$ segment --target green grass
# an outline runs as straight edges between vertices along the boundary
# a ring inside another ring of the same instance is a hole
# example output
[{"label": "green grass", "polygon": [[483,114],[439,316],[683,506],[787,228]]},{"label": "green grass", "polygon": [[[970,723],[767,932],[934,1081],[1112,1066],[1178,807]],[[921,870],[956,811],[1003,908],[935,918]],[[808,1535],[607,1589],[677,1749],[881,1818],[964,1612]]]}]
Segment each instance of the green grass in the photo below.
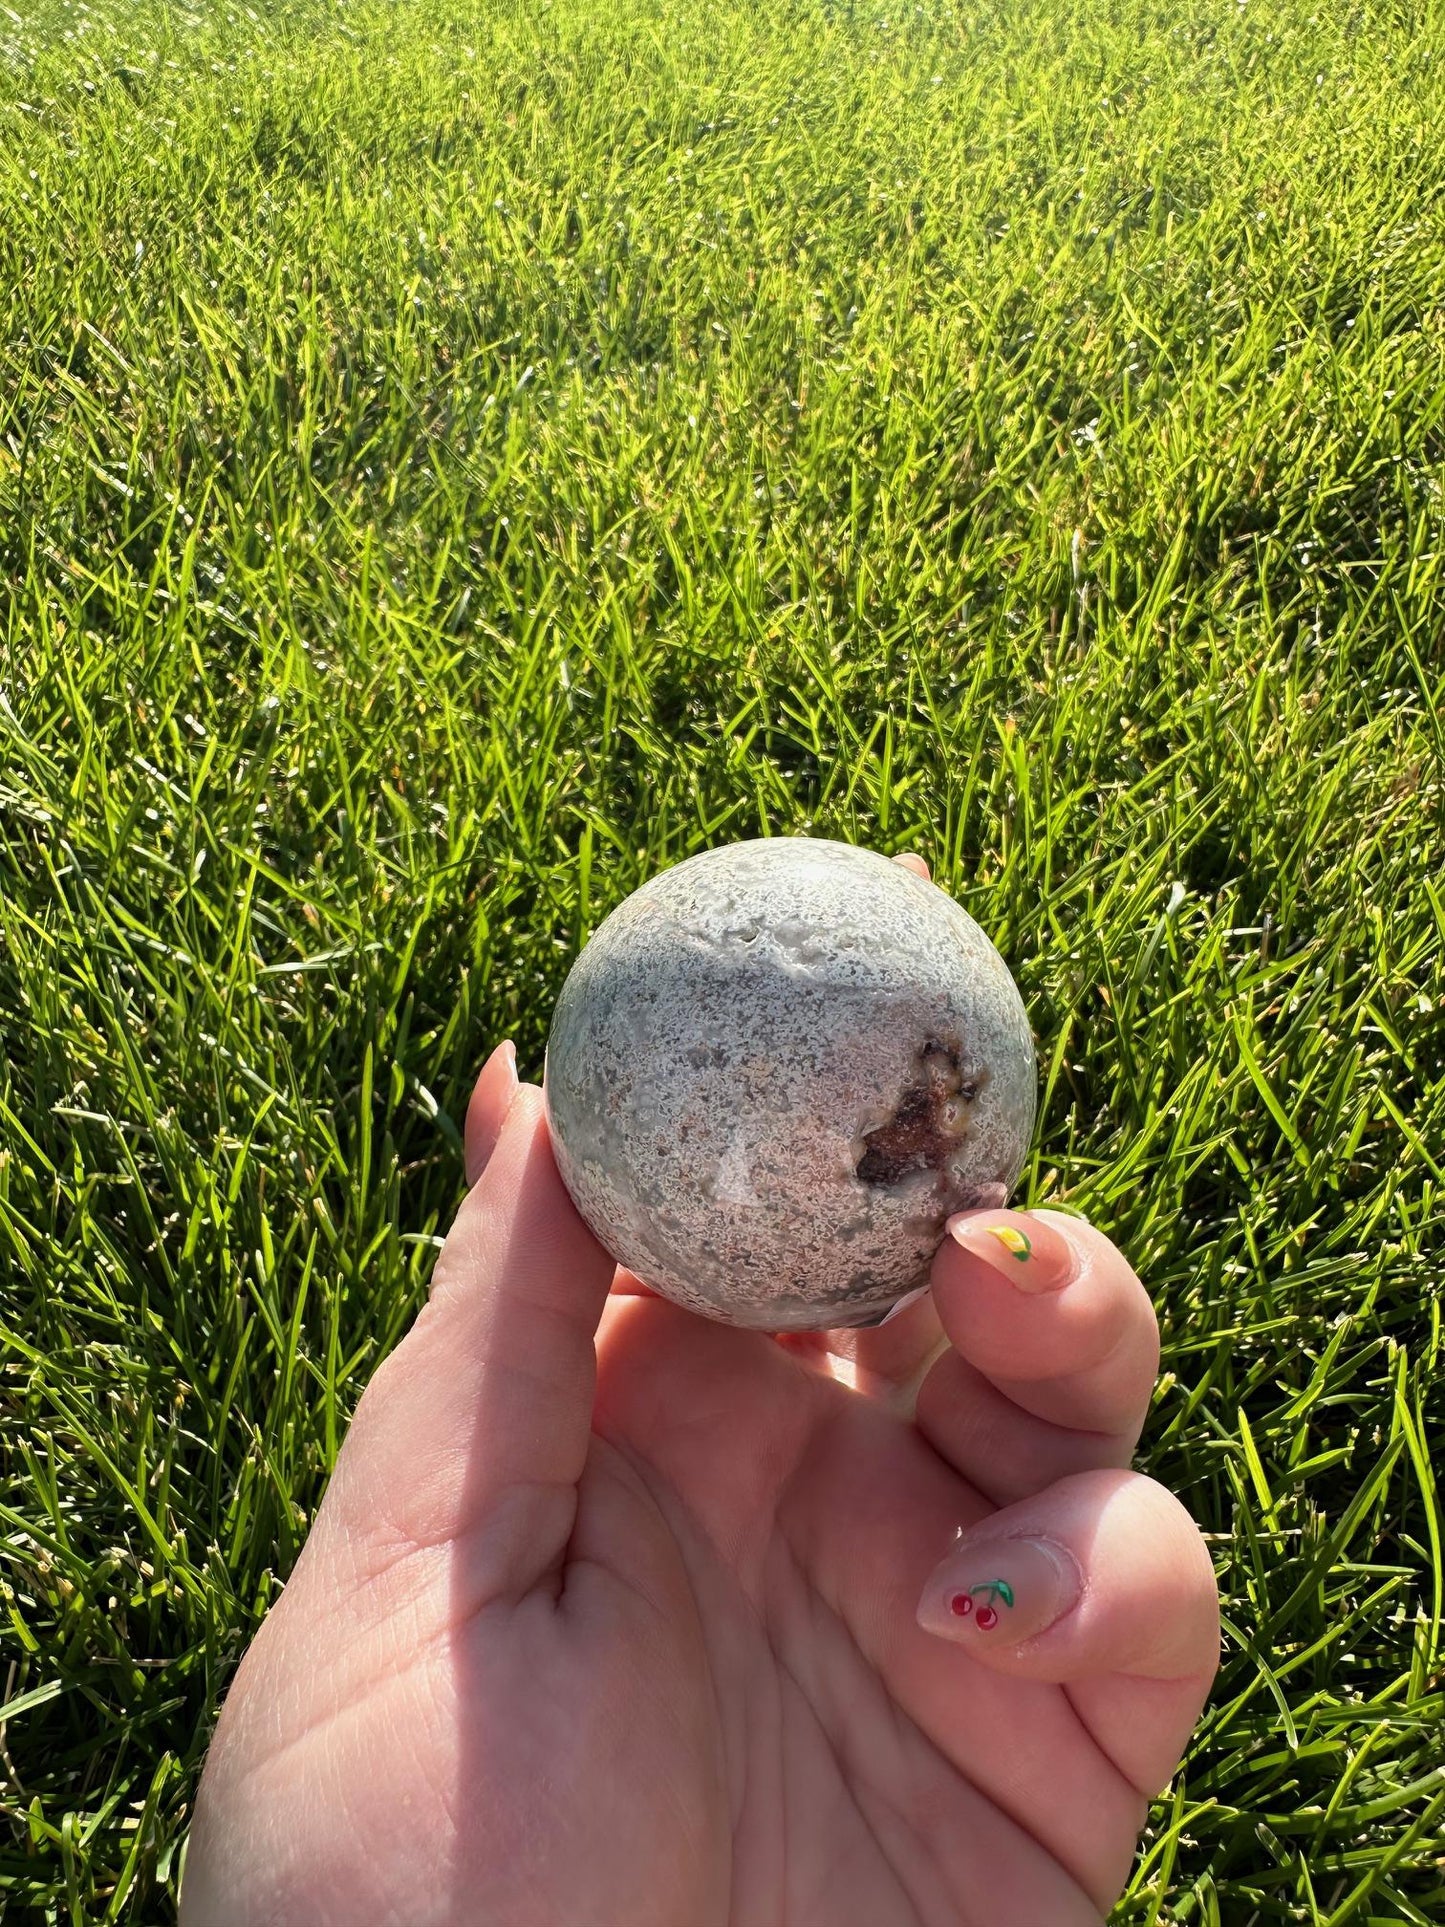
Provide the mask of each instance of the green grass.
[{"label": "green grass", "polygon": [[1140,1463],[1179,1492],[1210,1536],[1228,1628],[1219,1687],[1172,1794],[1158,1805],[1120,1923],[1429,1923],[1445,1916],[1441,1281],[1445,1119],[1445,7],[1436,0],[957,0],[539,0],[16,3],[0,16],[0,1678],[0,1911],[7,1921],[158,1923],[171,1917],[188,1811],[218,1698],[298,1551],[361,1386],[412,1317],[463,1181],[457,1127],[479,1059],[504,1034],[537,1077],[552,1000],[586,931],[655,868],[725,838],[805,831],[925,853],[1011,961],[1039,1036],[1044,1104],[1026,1200],[1067,1199],[1119,1240],[1157,1297],[1166,1365]]}]

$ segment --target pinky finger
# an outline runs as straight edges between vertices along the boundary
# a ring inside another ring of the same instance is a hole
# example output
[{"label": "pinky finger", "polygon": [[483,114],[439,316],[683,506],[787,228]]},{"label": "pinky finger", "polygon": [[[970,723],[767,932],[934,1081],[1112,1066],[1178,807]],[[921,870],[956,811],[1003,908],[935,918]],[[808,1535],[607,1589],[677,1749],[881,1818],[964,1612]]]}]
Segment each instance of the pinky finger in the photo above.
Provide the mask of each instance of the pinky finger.
[{"label": "pinky finger", "polygon": [[465,1162],[466,1180],[469,1188],[477,1183],[490,1159],[519,1087],[514,1043],[508,1038],[496,1047],[486,1061],[471,1095],[465,1119]]}]

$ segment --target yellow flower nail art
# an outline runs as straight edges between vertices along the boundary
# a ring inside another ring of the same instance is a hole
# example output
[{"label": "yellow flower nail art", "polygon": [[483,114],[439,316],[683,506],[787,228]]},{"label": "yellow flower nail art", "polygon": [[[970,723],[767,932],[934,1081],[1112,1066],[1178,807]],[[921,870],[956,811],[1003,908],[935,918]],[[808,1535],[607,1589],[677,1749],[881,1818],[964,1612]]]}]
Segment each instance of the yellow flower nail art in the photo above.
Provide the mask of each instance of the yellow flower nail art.
[{"label": "yellow flower nail art", "polygon": [[1028,1237],[1013,1226],[991,1226],[986,1228],[1014,1255],[1022,1261],[1030,1255],[1032,1247]]}]

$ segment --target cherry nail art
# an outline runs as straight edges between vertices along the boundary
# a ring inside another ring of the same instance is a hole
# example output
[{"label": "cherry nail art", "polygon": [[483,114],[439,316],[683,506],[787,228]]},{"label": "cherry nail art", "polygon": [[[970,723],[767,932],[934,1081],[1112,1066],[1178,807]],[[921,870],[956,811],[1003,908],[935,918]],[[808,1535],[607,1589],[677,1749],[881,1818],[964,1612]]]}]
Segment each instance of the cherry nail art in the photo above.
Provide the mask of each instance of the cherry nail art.
[{"label": "cherry nail art", "polygon": [[[950,1610],[958,1617],[973,1617],[980,1631],[991,1631],[999,1622],[999,1614],[994,1601],[1000,1600],[1011,1609],[1015,1604],[1014,1592],[1008,1582],[1000,1580],[979,1583],[972,1591],[957,1592],[951,1595],[949,1601]],[[975,1597],[975,1593],[988,1596],[980,1603]]]}]

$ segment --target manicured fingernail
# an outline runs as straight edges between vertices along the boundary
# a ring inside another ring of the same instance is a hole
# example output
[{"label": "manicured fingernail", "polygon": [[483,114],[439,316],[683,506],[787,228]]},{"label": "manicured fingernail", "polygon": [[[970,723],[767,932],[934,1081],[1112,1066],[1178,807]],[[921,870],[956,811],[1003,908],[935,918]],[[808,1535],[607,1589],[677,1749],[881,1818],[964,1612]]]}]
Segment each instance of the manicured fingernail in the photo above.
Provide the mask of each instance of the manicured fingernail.
[{"label": "manicured fingernail", "polygon": [[957,1213],[947,1221],[946,1230],[958,1245],[990,1266],[1017,1289],[1027,1293],[1046,1293],[1061,1290],[1077,1273],[1077,1257],[1071,1244],[1055,1227],[1034,1216],[1019,1212],[997,1211]]},{"label": "manicured fingernail", "polygon": [[981,1531],[959,1541],[929,1579],[917,1610],[918,1623],[927,1631],[958,1642],[986,1641],[1013,1646],[1046,1630],[1078,1603],[1083,1591],[1082,1573],[1071,1551],[1047,1538],[989,1536]]}]

